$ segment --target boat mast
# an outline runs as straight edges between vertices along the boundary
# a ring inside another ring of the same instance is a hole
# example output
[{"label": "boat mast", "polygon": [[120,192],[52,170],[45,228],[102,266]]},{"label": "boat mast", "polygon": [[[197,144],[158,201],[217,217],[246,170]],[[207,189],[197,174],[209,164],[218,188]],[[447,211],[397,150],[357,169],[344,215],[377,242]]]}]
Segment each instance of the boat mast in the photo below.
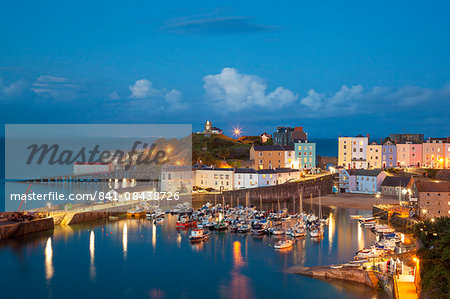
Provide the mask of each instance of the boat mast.
[{"label": "boat mast", "polygon": [[303,212],[302,207],[302,201],[303,189],[302,187],[300,194],[299,193],[300,208],[300,214],[304,213]]},{"label": "boat mast", "polygon": [[319,219],[322,219],[322,215],[321,204],[321,192],[319,188]]}]

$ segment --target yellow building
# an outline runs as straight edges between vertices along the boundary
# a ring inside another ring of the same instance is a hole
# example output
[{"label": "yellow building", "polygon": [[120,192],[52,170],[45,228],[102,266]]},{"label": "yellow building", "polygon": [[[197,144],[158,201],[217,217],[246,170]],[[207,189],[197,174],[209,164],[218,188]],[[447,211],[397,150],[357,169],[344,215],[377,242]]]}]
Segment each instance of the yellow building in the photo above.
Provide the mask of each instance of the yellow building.
[{"label": "yellow building", "polygon": [[339,137],[338,154],[338,165],[348,169],[350,168],[363,169],[367,168],[367,154],[368,136],[364,137],[364,136],[359,135],[355,137]]},{"label": "yellow building", "polygon": [[382,150],[382,145],[377,144],[376,142],[372,142],[371,144],[367,146],[367,168],[372,169],[381,169],[382,167],[382,154],[381,156]]}]

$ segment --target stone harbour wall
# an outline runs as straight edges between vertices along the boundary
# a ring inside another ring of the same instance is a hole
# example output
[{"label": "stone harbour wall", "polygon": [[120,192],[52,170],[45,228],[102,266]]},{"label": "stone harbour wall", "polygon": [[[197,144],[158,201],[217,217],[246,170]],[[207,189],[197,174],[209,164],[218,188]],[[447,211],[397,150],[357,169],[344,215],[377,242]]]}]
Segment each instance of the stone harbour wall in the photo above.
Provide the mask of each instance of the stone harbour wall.
[{"label": "stone harbour wall", "polygon": [[29,221],[16,223],[0,226],[0,240],[6,238],[10,237],[14,237],[23,235],[36,232],[52,229],[54,228],[54,223],[53,218],[43,218],[45,219],[40,219]]}]

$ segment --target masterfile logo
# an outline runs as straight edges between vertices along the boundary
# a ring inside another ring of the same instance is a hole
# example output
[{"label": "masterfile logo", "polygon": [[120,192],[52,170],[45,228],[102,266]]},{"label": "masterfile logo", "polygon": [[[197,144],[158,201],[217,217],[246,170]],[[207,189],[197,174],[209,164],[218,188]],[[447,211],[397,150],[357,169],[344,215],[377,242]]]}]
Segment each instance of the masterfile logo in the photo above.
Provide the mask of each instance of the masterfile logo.
[{"label": "masterfile logo", "polygon": [[[27,201],[26,210],[64,210],[76,208],[83,210],[85,205],[96,203],[110,203],[117,208],[118,203],[168,201],[179,200],[181,192],[190,196],[192,184],[191,166],[192,148],[191,139],[192,129],[191,125],[167,125],[152,124],[148,125],[5,125],[5,177],[6,183],[5,198],[7,211],[15,211],[23,201]],[[167,182],[168,171],[183,172],[185,179]],[[128,205],[123,203],[123,209],[130,209]],[[87,210],[96,210],[92,206]],[[164,184],[160,182],[165,177]]]}]

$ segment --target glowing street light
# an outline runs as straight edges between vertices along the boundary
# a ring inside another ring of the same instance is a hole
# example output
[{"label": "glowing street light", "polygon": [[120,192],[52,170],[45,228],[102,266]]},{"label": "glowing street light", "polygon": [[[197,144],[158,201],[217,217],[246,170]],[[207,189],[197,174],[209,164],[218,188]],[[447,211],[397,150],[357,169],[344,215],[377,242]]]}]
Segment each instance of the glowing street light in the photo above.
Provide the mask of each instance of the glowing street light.
[{"label": "glowing street light", "polygon": [[233,134],[236,138],[237,140],[241,134],[242,133],[240,128],[239,127],[235,127],[234,129],[233,127]]}]

